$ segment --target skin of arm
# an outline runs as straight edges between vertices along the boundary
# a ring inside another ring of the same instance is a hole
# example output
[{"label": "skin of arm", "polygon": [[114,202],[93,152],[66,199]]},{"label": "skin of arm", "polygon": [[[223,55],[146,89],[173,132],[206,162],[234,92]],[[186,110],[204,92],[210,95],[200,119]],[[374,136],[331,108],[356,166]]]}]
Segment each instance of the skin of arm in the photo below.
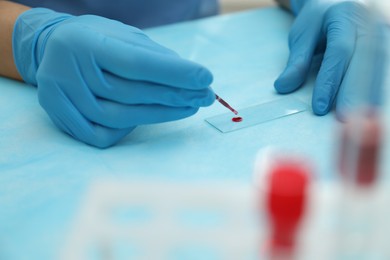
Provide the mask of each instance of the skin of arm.
[{"label": "skin of arm", "polygon": [[29,9],[29,7],[14,3],[2,0],[0,0],[0,58],[0,75],[18,80],[22,80],[20,75],[16,68],[14,61],[12,49],[12,35],[15,22],[20,14]]}]

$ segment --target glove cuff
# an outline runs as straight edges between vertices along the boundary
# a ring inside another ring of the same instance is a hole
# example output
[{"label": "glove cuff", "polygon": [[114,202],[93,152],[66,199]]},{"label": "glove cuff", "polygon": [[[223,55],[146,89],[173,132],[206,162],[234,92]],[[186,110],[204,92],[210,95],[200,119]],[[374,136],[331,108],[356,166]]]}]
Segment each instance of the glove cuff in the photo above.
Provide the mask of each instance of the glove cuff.
[{"label": "glove cuff", "polygon": [[13,55],[16,67],[25,82],[37,86],[36,75],[41,57],[37,57],[43,53],[44,42],[47,37],[41,37],[42,34],[48,35],[51,30],[47,30],[62,21],[68,19],[73,16],[66,14],[57,12],[44,8],[33,8],[21,14],[16,21],[14,27],[12,39]]}]

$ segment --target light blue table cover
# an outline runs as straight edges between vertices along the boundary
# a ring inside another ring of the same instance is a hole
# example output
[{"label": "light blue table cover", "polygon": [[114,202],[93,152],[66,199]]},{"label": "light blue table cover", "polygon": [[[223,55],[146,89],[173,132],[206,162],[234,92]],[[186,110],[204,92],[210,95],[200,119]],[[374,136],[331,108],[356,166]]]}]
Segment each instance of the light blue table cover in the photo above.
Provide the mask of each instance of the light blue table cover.
[{"label": "light blue table cover", "polygon": [[[324,181],[332,180],[336,173],[334,161],[338,150],[336,129],[338,125],[333,114],[318,118],[310,111],[229,133],[222,134],[204,121],[205,118],[227,112],[218,102],[211,107],[202,109],[193,117],[179,121],[155,125],[141,126],[116,146],[105,150],[100,150],[76,141],[56,129],[38,103],[36,88],[4,78],[0,79],[0,259],[53,259],[63,239],[64,234],[83,194],[90,183],[97,178],[102,177],[133,179],[157,179],[175,181],[214,180],[227,180],[242,183],[251,183],[254,159],[258,150],[268,146],[287,148],[309,156],[315,166],[317,179]],[[213,88],[222,97],[238,109],[282,98],[273,90],[273,82],[284,67],[288,57],[287,36],[294,17],[279,8],[266,8],[151,29],[146,32],[151,38],[176,51],[182,56],[201,63],[210,68],[215,77]],[[313,82],[312,78],[302,89],[291,95],[310,105]],[[385,162],[384,168],[389,172],[390,166]],[[387,148],[383,157],[389,158]],[[387,105],[386,114],[390,114]]]}]

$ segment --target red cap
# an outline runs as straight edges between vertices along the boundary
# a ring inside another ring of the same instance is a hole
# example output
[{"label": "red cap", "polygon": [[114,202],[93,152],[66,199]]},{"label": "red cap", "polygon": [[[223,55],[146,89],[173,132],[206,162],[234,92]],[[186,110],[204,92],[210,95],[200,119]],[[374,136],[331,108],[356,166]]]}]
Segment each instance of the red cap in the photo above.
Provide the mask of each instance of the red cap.
[{"label": "red cap", "polygon": [[293,250],[295,238],[300,221],[304,214],[306,202],[306,197],[309,180],[308,167],[304,164],[294,161],[279,161],[272,167],[270,174],[270,182],[266,204],[272,231],[272,240],[271,245],[273,249]]}]

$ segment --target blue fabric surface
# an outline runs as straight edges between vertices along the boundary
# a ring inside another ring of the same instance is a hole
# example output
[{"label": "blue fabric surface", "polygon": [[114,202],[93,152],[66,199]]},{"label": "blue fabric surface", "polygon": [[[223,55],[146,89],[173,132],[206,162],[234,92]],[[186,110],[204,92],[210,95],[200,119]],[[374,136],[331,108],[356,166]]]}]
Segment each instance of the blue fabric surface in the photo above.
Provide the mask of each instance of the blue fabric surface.
[{"label": "blue fabric surface", "polygon": [[[226,134],[222,134],[206,123],[203,119],[226,112],[226,108],[217,103],[211,107],[201,110],[193,117],[175,122],[140,127],[115,147],[105,150],[96,149],[76,141],[60,132],[55,128],[38,104],[35,88],[8,79],[0,78],[0,191],[0,259],[54,259],[69,225],[69,220],[78,206],[81,197],[90,183],[100,177],[136,179],[147,178],[177,181],[210,180],[228,180],[243,183],[251,183],[254,160],[257,151],[268,146],[276,146],[295,150],[310,157],[315,166],[316,178],[324,181],[333,179],[336,173],[334,162],[337,151],[337,124],[333,113],[319,118],[310,111]],[[234,107],[238,109],[282,98],[274,91],[273,82],[283,68],[288,57],[287,36],[293,17],[280,9],[270,8],[156,28],[146,31],[152,39],[178,52],[182,56],[198,62],[210,68],[215,77],[214,90]],[[310,103],[313,83],[311,78],[304,87],[291,95],[306,103]],[[390,169],[388,159],[383,169]],[[389,158],[388,148],[384,156]]]},{"label": "blue fabric surface", "polygon": [[45,7],[56,11],[63,12],[75,15],[89,14],[93,14],[117,20],[136,27],[143,28],[184,21],[214,15],[218,12],[218,4],[216,0],[146,0],[141,1],[133,0],[115,0],[111,1],[101,0],[73,0],[69,1],[55,0],[16,0],[12,2],[17,2],[32,7]]}]

